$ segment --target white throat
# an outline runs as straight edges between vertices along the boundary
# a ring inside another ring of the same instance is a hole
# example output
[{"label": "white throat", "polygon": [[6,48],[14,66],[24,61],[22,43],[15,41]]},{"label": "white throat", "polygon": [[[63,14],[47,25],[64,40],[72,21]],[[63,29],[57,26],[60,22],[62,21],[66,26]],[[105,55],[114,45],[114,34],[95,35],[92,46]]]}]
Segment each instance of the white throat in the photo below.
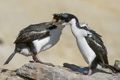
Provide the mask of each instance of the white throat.
[{"label": "white throat", "polygon": [[94,59],[96,56],[94,52],[89,46],[86,40],[85,41],[85,36],[87,36],[87,31],[83,29],[80,29],[79,26],[76,25],[76,21],[77,20],[73,19],[68,23],[72,26],[71,27],[72,32],[76,38],[77,44],[79,49],[82,54],[82,55],[87,63],[90,65],[91,65],[91,63]]},{"label": "white throat", "polygon": [[68,23],[72,26],[76,26],[76,21],[77,20],[73,19]]},{"label": "white throat", "polygon": [[78,37],[77,36],[81,37],[80,36],[82,37],[86,35],[84,33],[86,32],[82,29],[77,28],[80,27],[76,25],[76,20],[74,19],[72,19],[69,23],[71,27],[72,32],[77,39]]}]

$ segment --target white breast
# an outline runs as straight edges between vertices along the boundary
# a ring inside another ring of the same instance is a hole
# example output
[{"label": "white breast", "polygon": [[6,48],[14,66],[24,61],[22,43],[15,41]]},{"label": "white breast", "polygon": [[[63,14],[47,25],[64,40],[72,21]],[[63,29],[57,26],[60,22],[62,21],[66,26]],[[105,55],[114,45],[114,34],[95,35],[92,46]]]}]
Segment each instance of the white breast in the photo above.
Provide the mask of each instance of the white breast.
[{"label": "white breast", "polygon": [[82,54],[82,55],[87,63],[90,65],[91,65],[91,63],[95,58],[96,56],[94,52],[89,46],[87,42],[84,37],[82,38],[77,39],[77,44],[79,49]]},{"label": "white breast", "polygon": [[79,49],[82,54],[83,57],[88,64],[91,65],[91,63],[94,59],[96,56],[94,52],[90,47],[85,39],[84,35],[85,36],[87,36],[88,32],[82,29],[79,29],[76,25],[74,19],[73,19],[71,23],[72,23],[71,26],[72,33],[73,33],[76,38],[77,44]]},{"label": "white breast", "polygon": [[50,31],[50,36],[47,37],[39,40],[34,40],[33,43],[36,48],[38,54],[40,52],[48,49],[55,45],[59,40],[61,33],[61,32],[63,28],[64,27],[57,27],[61,29],[54,29]]},{"label": "white breast", "polygon": [[[40,51],[43,51],[51,47],[55,44],[55,42],[51,42],[55,40],[51,40],[51,37],[47,37],[45,38],[39,40],[39,39],[33,41],[33,43],[37,51],[38,54]],[[20,55],[21,54],[25,56],[31,56],[33,53],[30,52],[28,48],[24,48],[20,51]]]},{"label": "white breast", "polygon": [[21,54],[25,56],[31,56],[32,54],[29,50],[28,48],[24,48],[20,51],[20,55]]},{"label": "white breast", "polygon": [[55,45],[58,41],[59,39],[57,36],[55,40],[55,37],[54,39],[51,37],[46,37],[46,38],[38,40],[34,40],[33,43],[37,51],[38,54],[40,52],[48,49]]}]

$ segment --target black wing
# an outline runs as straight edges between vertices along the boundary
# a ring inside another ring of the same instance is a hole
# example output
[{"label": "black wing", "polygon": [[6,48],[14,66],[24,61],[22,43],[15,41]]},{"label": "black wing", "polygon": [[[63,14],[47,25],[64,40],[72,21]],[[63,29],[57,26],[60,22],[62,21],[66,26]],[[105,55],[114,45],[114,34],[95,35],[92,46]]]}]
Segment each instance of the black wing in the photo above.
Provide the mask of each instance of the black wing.
[{"label": "black wing", "polygon": [[14,43],[21,43],[22,41],[22,43],[26,42],[30,42],[36,39],[39,39],[49,36],[49,31],[42,33],[41,33],[37,31],[30,31],[32,32],[27,32],[22,34],[18,36]]},{"label": "black wing", "polygon": [[97,33],[91,29],[89,29],[89,32],[92,34],[88,34],[85,38],[90,47],[91,47],[96,54],[96,56],[102,63],[109,64],[108,62],[107,53],[106,47],[105,47],[103,42],[101,38],[100,39],[101,36]]},{"label": "black wing", "polygon": [[27,27],[20,31],[20,32],[17,38],[14,43],[19,43],[30,42],[36,39],[41,39],[46,37],[49,36],[49,30],[52,29],[56,28],[58,26],[46,23],[41,23],[39,24],[31,25]]}]

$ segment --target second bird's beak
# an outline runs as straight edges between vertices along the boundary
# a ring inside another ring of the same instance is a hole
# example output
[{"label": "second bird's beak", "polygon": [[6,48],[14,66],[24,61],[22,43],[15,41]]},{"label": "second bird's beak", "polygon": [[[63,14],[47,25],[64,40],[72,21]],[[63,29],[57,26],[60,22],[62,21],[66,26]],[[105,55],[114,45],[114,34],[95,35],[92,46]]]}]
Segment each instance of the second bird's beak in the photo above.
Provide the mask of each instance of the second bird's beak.
[{"label": "second bird's beak", "polygon": [[56,22],[57,20],[56,19],[52,19],[52,22]]},{"label": "second bird's beak", "polygon": [[58,22],[62,22],[62,20],[58,20]]}]

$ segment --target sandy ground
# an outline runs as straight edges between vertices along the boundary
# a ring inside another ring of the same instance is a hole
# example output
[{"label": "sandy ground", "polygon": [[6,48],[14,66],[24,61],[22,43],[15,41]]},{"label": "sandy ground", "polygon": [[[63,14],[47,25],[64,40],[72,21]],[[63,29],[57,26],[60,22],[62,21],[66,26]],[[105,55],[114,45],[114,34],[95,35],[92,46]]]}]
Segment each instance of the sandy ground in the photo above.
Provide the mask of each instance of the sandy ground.
[{"label": "sandy ground", "polygon": [[[32,60],[32,58],[23,56],[24,55],[17,54],[9,64],[5,66],[3,66],[3,64],[8,57],[13,51],[14,49],[14,45],[13,43],[16,38],[19,31],[25,27],[26,27],[31,24],[41,23],[42,22],[51,21],[53,12],[54,13],[71,13],[77,16],[80,22],[84,22],[88,23],[90,27],[103,36],[102,38],[107,48],[108,52],[108,56],[110,64],[113,64],[116,59],[120,60],[120,35],[119,37],[120,31],[120,5],[119,7],[120,0],[34,0],[36,1],[30,0],[0,0],[0,39],[4,40],[4,44],[0,46],[0,68],[7,68],[12,69],[17,68],[28,62],[30,60]],[[41,60],[45,62],[50,62],[57,65],[62,65],[62,63],[67,62],[76,64],[82,66],[87,66],[87,65],[83,59],[77,47],[75,39],[72,34],[69,26],[66,26],[61,37],[60,41],[52,48],[39,54]]]}]

